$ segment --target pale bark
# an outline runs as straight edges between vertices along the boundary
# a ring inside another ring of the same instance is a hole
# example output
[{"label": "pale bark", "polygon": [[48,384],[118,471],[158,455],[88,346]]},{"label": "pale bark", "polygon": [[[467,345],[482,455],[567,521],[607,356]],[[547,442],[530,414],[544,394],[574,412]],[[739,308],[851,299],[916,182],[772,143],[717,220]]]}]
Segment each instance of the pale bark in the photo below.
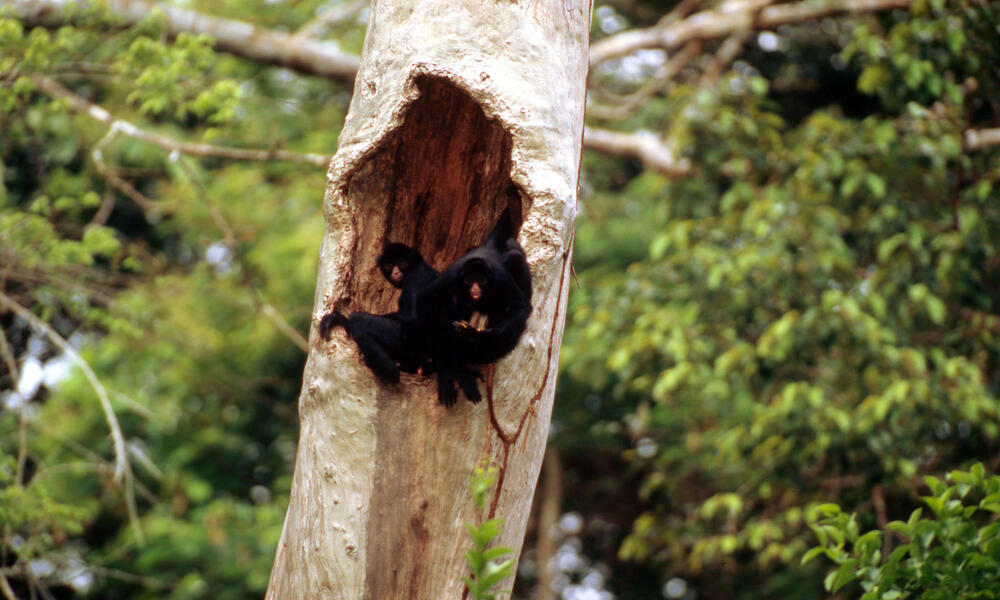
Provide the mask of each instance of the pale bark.
[{"label": "pale bark", "polygon": [[966,151],[974,151],[1000,145],[1000,128],[984,129],[977,130],[971,129],[964,132],[964,143]]},{"label": "pale bark", "polygon": [[655,170],[669,177],[682,177],[690,174],[691,164],[685,159],[675,160],[673,150],[655,135],[651,133],[639,134],[631,134],[587,127],[584,134],[584,148],[613,155],[631,157],[639,159],[645,167]]},{"label": "pale bark", "polygon": [[[386,241],[414,244],[434,267],[442,268],[484,239],[501,211],[509,205],[521,224],[519,238],[527,253],[533,277],[533,314],[516,351],[486,370],[485,401],[475,406],[464,401],[449,411],[436,403],[436,379],[404,374],[399,385],[381,385],[361,362],[355,344],[339,329],[327,343],[313,332],[300,401],[300,439],[289,507],[270,582],[267,598],[455,599],[464,597],[465,552],[472,546],[463,525],[494,516],[507,519],[498,543],[520,549],[547,437],[569,286],[570,258],[583,125],[590,3],[586,0],[481,3],[468,0],[376,1],[372,9],[359,75],[338,150],[329,169],[325,208],[327,227],[321,254],[313,322],[332,308],[386,312],[394,306],[394,294],[375,269],[375,258]],[[498,485],[483,514],[477,514],[466,484],[475,467],[490,462],[499,469]]]}]

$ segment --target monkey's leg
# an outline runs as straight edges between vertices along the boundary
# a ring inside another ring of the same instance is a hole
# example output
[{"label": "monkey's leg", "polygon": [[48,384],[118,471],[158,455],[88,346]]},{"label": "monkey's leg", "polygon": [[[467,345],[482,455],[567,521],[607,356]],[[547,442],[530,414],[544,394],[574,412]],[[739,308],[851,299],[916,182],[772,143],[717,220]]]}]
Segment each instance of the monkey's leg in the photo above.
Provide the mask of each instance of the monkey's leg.
[{"label": "monkey's leg", "polygon": [[474,404],[478,404],[482,399],[477,384],[477,380],[481,375],[469,369],[464,370],[456,373],[456,380],[469,401]]},{"label": "monkey's leg", "polygon": [[453,373],[447,369],[442,369],[438,371],[438,395],[439,403],[448,408],[452,407],[456,403],[457,395],[454,384]]},{"label": "monkey's leg", "polygon": [[366,313],[357,312],[352,314],[349,320],[348,330],[358,346],[364,362],[375,374],[382,381],[388,383],[398,383],[400,379],[400,370],[394,357],[403,347],[404,340],[402,325],[392,319]]}]

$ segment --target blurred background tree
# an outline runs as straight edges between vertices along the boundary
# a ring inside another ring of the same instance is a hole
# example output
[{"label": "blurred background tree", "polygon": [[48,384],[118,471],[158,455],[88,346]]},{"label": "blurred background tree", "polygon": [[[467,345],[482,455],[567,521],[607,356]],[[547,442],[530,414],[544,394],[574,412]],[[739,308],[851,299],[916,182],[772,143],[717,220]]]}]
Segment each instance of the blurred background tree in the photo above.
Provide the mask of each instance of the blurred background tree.
[{"label": "blurred background tree", "polygon": [[[538,517],[519,563],[518,598],[822,598],[831,559],[800,560],[818,541],[809,526],[829,517],[818,507],[835,502],[867,532],[907,518],[930,491],[923,478],[979,463],[996,474],[1000,372],[1000,20],[1000,2],[897,0],[675,2],[617,0],[594,5],[587,131],[575,255],[578,284],[571,297],[550,451],[536,500]],[[7,598],[259,598],[266,584],[287,498],[296,438],[296,407],[314,288],[325,166],[336,145],[367,20],[367,2],[193,1],[181,4],[0,2],[0,576],[0,595]],[[880,537],[883,558],[906,539],[894,529]],[[860,596],[859,583],[847,583],[839,597]]]}]

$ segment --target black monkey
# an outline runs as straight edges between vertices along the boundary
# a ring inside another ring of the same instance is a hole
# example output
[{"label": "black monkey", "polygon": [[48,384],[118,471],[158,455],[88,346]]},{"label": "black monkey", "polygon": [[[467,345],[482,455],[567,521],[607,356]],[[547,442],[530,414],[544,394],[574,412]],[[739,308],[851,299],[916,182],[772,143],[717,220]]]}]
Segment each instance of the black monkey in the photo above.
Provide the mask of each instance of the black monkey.
[{"label": "black monkey", "polygon": [[[446,406],[452,406],[456,399],[455,382],[471,402],[477,403],[482,399],[475,381],[480,375],[468,365],[494,362],[513,350],[525,328],[531,312],[531,277],[523,249],[515,239],[509,211],[505,211],[485,243],[457,260],[429,285],[418,292],[416,300],[417,320],[430,356],[437,366],[439,401]],[[486,328],[480,331],[469,323],[477,313],[486,318]]]},{"label": "black monkey", "polygon": [[416,298],[419,291],[438,278],[438,272],[427,264],[417,250],[403,244],[393,243],[388,245],[378,260],[378,266],[385,277],[394,287],[401,288],[397,312],[379,315],[363,312],[354,312],[348,317],[335,310],[324,316],[319,324],[319,333],[325,339],[329,339],[332,328],[337,325],[342,325],[358,346],[365,364],[384,382],[397,383],[400,379],[400,371],[414,373],[421,371],[428,375],[429,368],[428,357],[416,328]]}]

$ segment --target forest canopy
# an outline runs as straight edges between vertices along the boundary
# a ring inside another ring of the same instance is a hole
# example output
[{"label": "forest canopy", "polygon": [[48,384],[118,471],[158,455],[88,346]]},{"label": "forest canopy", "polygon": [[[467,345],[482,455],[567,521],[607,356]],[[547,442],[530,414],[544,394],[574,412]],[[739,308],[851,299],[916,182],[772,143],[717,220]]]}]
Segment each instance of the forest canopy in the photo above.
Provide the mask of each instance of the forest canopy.
[{"label": "forest canopy", "polygon": [[[1000,3],[983,0],[701,1],[615,0],[594,4],[573,282],[547,457],[513,598],[840,598],[965,597],[997,589],[1000,337]],[[260,598],[265,590],[288,498],[297,437],[296,401],[305,357],[322,232],[324,176],[347,111],[368,17],[367,1],[0,2],[0,596],[7,598]]]}]

